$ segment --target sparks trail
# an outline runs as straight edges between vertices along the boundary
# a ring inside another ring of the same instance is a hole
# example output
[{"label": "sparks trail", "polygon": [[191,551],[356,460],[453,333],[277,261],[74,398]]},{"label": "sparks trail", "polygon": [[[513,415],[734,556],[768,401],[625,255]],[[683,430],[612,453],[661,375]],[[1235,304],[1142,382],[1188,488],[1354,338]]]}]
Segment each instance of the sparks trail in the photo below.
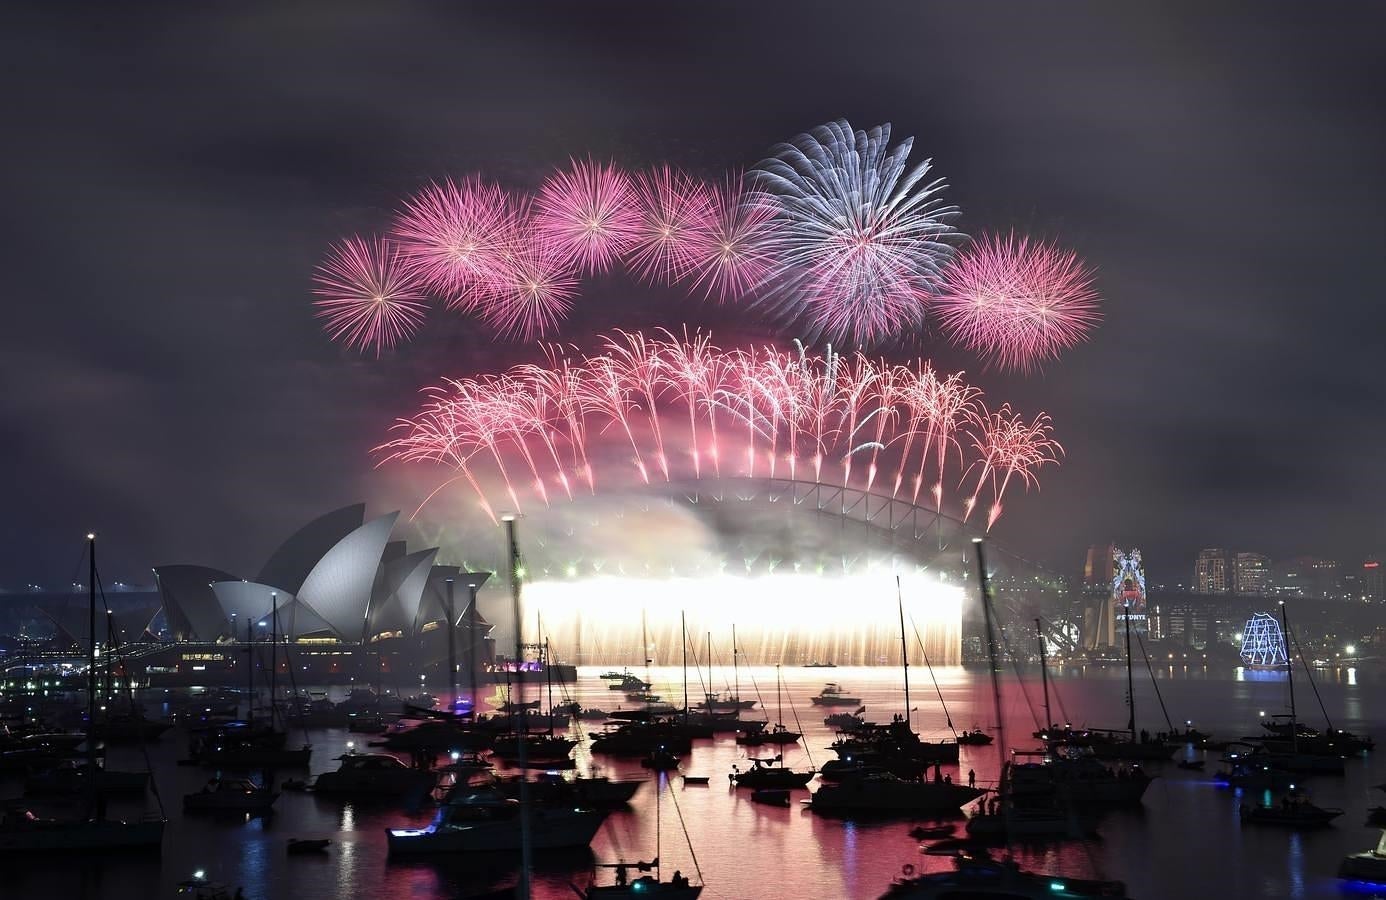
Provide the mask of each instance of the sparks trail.
[{"label": "sparks trail", "polygon": [[[870,489],[879,481],[891,484],[893,495],[912,476],[915,503],[926,479],[932,481],[934,507],[941,512],[950,460],[957,456],[959,478],[972,488],[961,500],[964,519],[983,499],[990,503],[987,530],[1001,514],[1003,497],[1015,482],[1034,485],[1037,471],[1062,454],[1047,414],[1026,421],[1004,404],[994,413],[981,406],[981,392],[954,374],[941,379],[926,361],[903,367],[866,357],[761,348],[725,351],[701,334],[619,332],[605,339],[604,352],[576,359],[550,347],[546,363],[518,366],[503,374],[448,381],[428,393],[419,411],[397,423],[394,437],[376,449],[382,462],[431,462],[444,465],[472,487],[487,515],[495,517],[487,491],[502,490],[518,512],[524,491],[546,505],[555,499],[554,487],[571,499],[576,481],[596,490],[595,466],[611,466],[603,481],[627,481],[631,472],[612,458],[627,457],[640,483],[653,479],[647,460],[653,458],[663,479],[757,475],[760,454],[772,478],[784,467],[790,479]],[[723,454],[718,444],[744,440],[745,453]],[[703,446],[714,464],[710,473],[702,464]]]}]

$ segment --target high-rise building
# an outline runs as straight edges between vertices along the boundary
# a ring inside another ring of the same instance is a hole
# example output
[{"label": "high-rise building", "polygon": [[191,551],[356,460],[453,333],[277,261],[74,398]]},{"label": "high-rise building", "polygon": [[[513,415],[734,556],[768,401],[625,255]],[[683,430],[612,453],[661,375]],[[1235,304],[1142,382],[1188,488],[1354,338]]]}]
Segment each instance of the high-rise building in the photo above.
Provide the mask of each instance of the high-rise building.
[{"label": "high-rise building", "polygon": [[1299,556],[1276,564],[1271,568],[1270,592],[1278,596],[1300,597],[1310,599],[1326,599],[1342,596],[1341,571],[1337,561],[1311,556]]},{"label": "high-rise building", "polygon": [[1233,593],[1244,595],[1264,595],[1269,592],[1271,559],[1262,554],[1250,552],[1239,552],[1235,554]]},{"label": "high-rise building", "polygon": [[1115,573],[1115,565],[1114,561],[1115,547],[1113,543],[1103,545],[1091,545],[1088,549],[1083,572],[1083,584],[1085,589],[1096,589],[1105,591],[1109,589]]},{"label": "high-rise building", "polygon": [[1232,580],[1229,563],[1229,555],[1226,550],[1218,548],[1210,548],[1199,551],[1196,563],[1193,586],[1195,593],[1210,594],[1225,594],[1230,592]]},{"label": "high-rise building", "polygon": [[1363,562],[1361,575],[1362,599],[1372,603],[1381,603],[1386,602],[1386,570],[1382,566],[1379,560],[1372,558]]}]

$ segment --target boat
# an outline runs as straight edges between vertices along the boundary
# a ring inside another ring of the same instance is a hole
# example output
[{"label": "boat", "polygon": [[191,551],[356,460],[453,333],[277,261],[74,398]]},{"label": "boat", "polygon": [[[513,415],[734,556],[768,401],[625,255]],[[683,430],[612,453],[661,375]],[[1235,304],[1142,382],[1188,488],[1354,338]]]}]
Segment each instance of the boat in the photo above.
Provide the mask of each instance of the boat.
[{"label": "boat", "polygon": [[210,780],[201,790],[184,796],[183,805],[185,812],[262,812],[270,810],[279,794],[271,788],[258,786],[247,779],[233,778],[224,778]]},{"label": "boat", "polygon": [[1342,859],[1338,871],[1338,878],[1343,879],[1361,881],[1376,884],[1386,884],[1386,831],[1383,831],[1375,848],[1346,856]]},{"label": "boat", "polygon": [[709,784],[710,780],[710,776],[699,776],[683,775],[683,781],[685,785],[694,786],[705,786]]},{"label": "boat", "polygon": [[[1013,860],[994,861],[985,851],[972,849],[959,842],[950,842],[945,852],[953,858],[953,870],[916,874],[913,864],[904,865],[901,876],[894,879],[881,900],[988,900],[1077,900],[1081,898],[1127,898],[1125,884],[1115,881],[1080,879],[1023,869]],[[984,542],[978,537],[973,544],[976,559],[998,733],[1002,727],[1003,714],[991,594]],[[1007,763],[998,746],[1003,769]]]},{"label": "boat", "polygon": [[819,694],[811,698],[813,704],[821,706],[860,706],[862,702],[861,698],[848,696],[844,693],[840,685],[836,683],[827,683]]},{"label": "boat", "polygon": [[751,794],[752,802],[783,807],[788,807],[790,803],[790,791],[786,789],[763,788],[753,790]]},{"label": "boat", "polygon": [[838,731],[853,732],[866,724],[861,714],[866,710],[864,706],[853,713],[840,712],[827,715],[823,720],[824,725]]},{"label": "boat", "polygon": [[628,674],[621,675],[620,680],[615,683],[608,685],[609,689],[615,691],[622,691],[628,693],[640,693],[648,691],[652,688],[652,684],[641,679],[636,676]]},{"label": "boat", "polygon": [[661,748],[652,751],[645,757],[640,760],[640,765],[644,768],[659,772],[672,771],[678,768],[680,761],[679,756],[668,750]]},{"label": "boat", "polygon": [[957,735],[957,743],[964,746],[987,746],[993,744],[993,737],[974,726],[972,731],[965,730]]},{"label": "boat", "polygon": [[[389,856],[399,856],[480,852],[515,851],[522,849],[521,802],[506,797],[494,787],[458,784],[448,795],[432,823],[424,828],[386,828]],[[606,811],[559,806],[531,805],[529,835],[533,849],[587,848],[607,815]]]},{"label": "boat", "polygon": [[[659,858],[649,862],[598,864],[598,868],[614,870],[614,882],[610,885],[592,885],[584,890],[574,888],[579,897],[589,900],[634,900],[638,898],[661,898],[665,900],[697,900],[703,889],[703,885],[693,884],[677,870],[669,882],[662,881],[658,872]],[[630,874],[632,870],[639,872],[655,872],[655,875],[641,875],[631,880]]]},{"label": "boat", "polygon": [[1203,771],[1205,764],[1205,760],[1181,760],[1176,763],[1178,768],[1190,771]]},{"label": "boat", "polygon": [[1292,789],[1275,804],[1241,804],[1240,817],[1243,824],[1257,824],[1300,829],[1324,827],[1345,813],[1342,809],[1319,807],[1309,802],[1302,792]]},{"label": "boat", "polygon": [[956,827],[950,824],[940,824],[928,826],[916,826],[910,829],[909,834],[913,839],[921,841],[952,837]]},{"label": "boat", "polygon": [[767,731],[764,728],[739,732],[735,740],[738,745],[749,746],[758,746],[766,744],[784,745],[797,743],[802,736],[799,732],[791,731],[782,723],[778,723]]},{"label": "boat", "polygon": [[732,712],[740,710],[753,709],[756,704],[756,700],[743,700],[735,694],[724,695],[714,692],[705,693],[705,699],[694,705],[695,709],[712,712]]},{"label": "boat", "polygon": [[882,773],[855,778],[836,784],[824,784],[813,794],[810,806],[815,812],[833,815],[880,815],[946,813],[954,813],[983,794],[982,790],[944,781],[904,780],[888,773]]},{"label": "boat", "polygon": [[[697,900],[703,889],[703,884],[694,884],[677,869],[668,882],[663,880],[660,865],[660,852],[662,829],[662,783],[656,782],[655,834],[656,856],[650,861],[606,863],[597,865],[597,869],[612,869],[614,874],[613,884],[607,885],[590,884],[585,890],[573,886],[574,892],[584,900],[634,900],[651,897],[669,900]],[[630,876],[632,870],[646,873],[653,872],[653,875],[641,875],[632,880]],[[677,798],[671,790],[670,795],[677,808]],[[686,827],[684,832],[685,842],[689,840]],[[698,864],[694,856],[693,861],[695,868]],[[680,810],[680,823],[684,819]],[[690,855],[693,849],[689,841]],[[699,870],[699,882],[703,878]]]},{"label": "boat", "polygon": [[69,762],[26,779],[24,783],[24,796],[29,797],[67,796],[86,793],[97,793],[105,795],[122,794],[143,794],[149,781],[149,772],[125,772]]},{"label": "boat", "polygon": [[605,680],[613,680],[618,681],[631,676],[631,674],[628,669],[622,672],[618,672],[611,670],[601,674],[598,678]]},{"label": "boat", "polygon": [[239,896],[243,897],[243,891],[238,887],[234,895],[231,888],[223,883],[209,881],[202,872],[198,871],[190,878],[178,883],[176,894],[189,900],[234,900]]},{"label": "boat", "polygon": [[297,839],[291,838],[287,841],[286,850],[288,854],[305,854],[322,853],[326,851],[331,842],[329,839]]},{"label": "boat", "polygon": [[583,708],[574,716],[580,721],[602,721],[609,718],[609,714],[605,711],[598,708]]},{"label": "boat", "polygon": [[749,787],[756,790],[767,789],[783,789],[804,788],[814,776],[815,771],[799,772],[784,766],[782,754],[766,758],[750,758],[751,768],[743,772],[733,765],[733,771],[729,776],[730,782],[738,787]]},{"label": "boat", "polygon": [[537,803],[558,804],[595,809],[612,809],[625,806],[646,781],[642,779],[612,780],[604,776],[571,776],[555,771],[542,773],[531,777],[521,776],[509,776],[497,779],[495,783],[499,790],[508,797],[518,799],[522,788],[521,781],[526,780],[530,799]]},{"label": "boat", "polygon": [[815,661],[805,664],[804,663],[804,668],[837,668],[836,664],[832,662],[825,662]]},{"label": "boat", "polygon": [[358,753],[350,752],[337,758],[340,764],[336,771],[320,773],[313,783],[313,792],[327,795],[391,797],[409,800],[420,800],[435,788],[437,782],[436,773],[409,767],[392,755],[380,753]]},{"label": "boat", "polygon": [[953,870],[916,874],[913,864],[906,865],[879,900],[953,900],[958,897],[976,900],[1085,900],[1092,897],[1107,900],[1129,900],[1124,882],[1073,878],[1032,872],[1009,860],[994,860],[983,851],[971,850],[953,855]]},{"label": "boat", "polygon": [[[162,815],[143,817],[139,822],[107,818],[99,794],[87,794],[88,812],[79,818],[57,820],[39,817],[30,810],[18,807],[9,809],[0,823],[0,854],[29,855],[46,852],[80,853],[106,851],[137,851],[160,852],[166,821]],[[97,743],[90,732],[91,725],[96,721],[97,630],[92,628],[89,635],[87,679],[86,762],[89,772],[98,770]],[[96,621],[98,578],[95,534],[88,534],[88,598],[90,619]],[[89,780],[93,788],[98,782]]]}]

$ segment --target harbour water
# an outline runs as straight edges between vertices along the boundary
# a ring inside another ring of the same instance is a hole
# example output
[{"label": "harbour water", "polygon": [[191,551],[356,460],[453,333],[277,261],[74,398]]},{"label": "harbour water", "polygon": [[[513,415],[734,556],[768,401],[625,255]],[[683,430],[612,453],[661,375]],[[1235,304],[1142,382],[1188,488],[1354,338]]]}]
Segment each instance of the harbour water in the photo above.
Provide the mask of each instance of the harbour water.
[{"label": "harbour water", "polygon": [[[184,817],[180,798],[205,783],[206,770],[176,764],[186,752],[186,733],[176,728],[148,750],[169,823],[160,858],[21,860],[7,870],[2,896],[130,899],[175,896],[177,883],[200,869],[211,880],[242,887],[246,898],[434,900],[474,895],[515,883],[517,860],[494,856],[402,863],[386,859],[385,827],[427,822],[432,815],[285,791],[269,818]],[[579,772],[647,779],[628,809],[612,814],[587,853],[537,856],[534,897],[569,898],[592,878],[593,863],[653,858],[658,847],[666,879],[675,869],[706,882],[705,898],[866,898],[879,896],[906,864],[921,869],[946,867],[945,859],[923,856],[906,820],[847,822],[817,816],[803,804],[810,792],[796,791],[789,809],[755,804],[726,777],[748,755],[773,751],[739,747],[729,735],[696,743],[681,771],[711,777],[708,786],[685,785],[677,772],[658,782],[635,761],[591,756],[584,743],[576,751]],[[1097,840],[1014,848],[1017,858],[1056,874],[1122,879],[1134,898],[1216,897],[1222,900],[1342,897],[1345,889],[1334,875],[1341,856],[1374,846],[1381,831],[1364,826],[1367,807],[1386,803],[1386,794],[1371,787],[1386,780],[1381,752],[1348,760],[1344,776],[1316,776],[1304,782],[1314,803],[1346,810],[1331,828],[1301,833],[1241,825],[1237,806],[1265,799],[1214,785],[1218,754],[1209,752],[1204,773],[1178,769],[1172,762],[1147,767],[1156,778],[1139,808],[1104,815]],[[1259,715],[1285,711],[1285,674],[1176,668],[1156,668],[1165,707],[1177,728],[1187,721],[1222,740],[1257,733]],[[823,710],[808,699],[831,680],[863,699],[868,720],[885,721],[905,708],[898,668],[783,668],[783,721],[806,734],[806,744],[785,749],[785,762],[798,768],[833,758]],[[1113,666],[1054,672],[1054,718],[1079,725],[1120,728],[1126,724],[1125,669]],[[1386,705],[1378,701],[1386,677],[1378,670],[1325,670],[1317,677],[1324,704],[1336,727],[1386,737]],[[990,681],[983,670],[947,667],[934,673],[955,727],[995,730]],[[1043,712],[1038,676],[1007,674],[1004,680],[1005,740],[1012,748],[1029,749]],[[913,725],[928,739],[948,736],[947,723],[928,669],[910,670]],[[332,769],[350,742],[363,750],[368,737],[329,728],[310,732],[313,774]],[[777,719],[775,668],[741,670],[741,696],[761,701],[752,715]],[[962,747],[960,766],[942,768],[958,782],[974,769],[980,787],[996,782],[1000,753],[993,747]],[[608,690],[599,668],[584,668],[566,694],[586,706],[613,707],[622,694]],[[1148,676],[1138,678],[1135,689],[1140,726],[1154,732],[1167,729]],[[649,676],[664,699],[682,705],[682,670],[656,667]],[[287,839],[319,837],[333,841],[324,856],[287,855]],[[1301,718],[1323,728],[1317,703],[1297,678]],[[114,748],[108,765],[123,769],[144,765],[139,748]],[[22,786],[13,779],[0,781],[0,796],[17,797]],[[709,689],[723,690],[732,673],[718,671]],[[693,675],[689,696],[700,697],[704,688]],[[579,731],[598,731],[601,724],[577,723]],[[1206,757],[1183,749],[1175,759]],[[1374,896],[1359,885],[1352,896]]]}]

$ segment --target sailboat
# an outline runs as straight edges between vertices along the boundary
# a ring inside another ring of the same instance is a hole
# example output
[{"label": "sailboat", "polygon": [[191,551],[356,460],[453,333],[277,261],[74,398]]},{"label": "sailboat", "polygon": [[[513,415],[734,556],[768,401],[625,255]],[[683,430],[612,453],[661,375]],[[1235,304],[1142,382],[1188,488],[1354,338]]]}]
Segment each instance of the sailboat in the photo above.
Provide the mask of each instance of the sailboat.
[{"label": "sailboat", "polygon": [[[805,787],[817,772],[812,769],[802,773],[784,765],[782,753],[772,757],[764,758],[750,757],[751,769],[741,773],[734,765],[733,772],[729,777],[731,782],[738,787],[749,787],[757,791],[770,790],[784,790]],[[782,686],[780,667],[776,665],[777,685],[777,706],[780,698]]]},{"label": "sailboat", "polygon": [[[970,850],[953,854],[954,870],[916,874],[913,865],[907,865],[882,896],[880,900],[941,900],[966,897],[975,900],[1076,900],[1083,898],[1128,898],[1124,883],[1117,881],[1078,879],[1025,870],[1011,859],[995,860],[983,850]],[[980,577],[981,597],[985,620],[997,729],[1001,739],[997,743],[999,762],[1005,766],[1005,747],[995,634],[993,628],[988,577],[982,542],[974,538]]]},{"label": "sailboat", "polygon": [[[105,799],[96,788],[96,780],[92,778],[87,815],[80,819],[53,820],[36,817],[32,812],[21,808],[11,808],[0,823],[0,854],[28,854],[59,851],[96,851],[115,850],[159,852],[166,821],[162,816],[131,822],[106,817]],[[87,764],[89,771],[98,771],[96,741],[91,729],[96,720],[96,683],[97,661],[96,616],[97,571],[95,534],[88,534],[89,574],[89,640],[86,731]]]},{"label": "sailboat", "polygon": [[[815,812],[840,816],[953,813],[983,794],[982,790],[943,779],[937,767],[939,762],[958,759],[957,741],[940,744],[925,744],[913,730],[908,717],[910,709],[907,648],[904,626],[903,603],[897,579],[897,589],[905,695],[905,715],[895,715],[888,726],[864,724],[851,735],[835,741],[832,747],[840,758],[824,765],[823,776],[845,779],[839,784],[824,784],[813,796],[810,806]],[[918,777],[931,762],[935,764],[935,778],[931,781]]]},{"label": "sailboat", "polygon": [[[597,864],[597,868],[613,870],[613,883],[609,885],[591,885],[584,890],[574,887],[574,891],[585,900],[636,900],[640,898],[661,898],[665,900],[697,900],[703,890],[704,884],[694,884],[677,869],[669,881],[663,881],[661,867],[661,836],[662,832],[661,801],[663,784],[657,784],[656,799],[656,852],[652,861],[605,863]],[[692,848],[685,828],[684,835],[691,853]],[[655,874],[638,874],[632,879],[631,872]],[[671,792],[671,797],[677,805],[677,800]],[[703,879],[699,871],[699,883]],[[698,862],[693,858],[695,869]]]},{"label": "sailboat", "polygon": [[1154,739],[1144,730],[1138,732],[1133,679],[1130,617],[1129,603],[1125,617],[1125,656],[1127,680],[1127,695],[1129,715],[1127,730],[1129,737],[1121,737],[1121,730],[1090,729],[1080,734],[1067,730],[1061,735],[1051,735],[1051,739],[1057,738],[1071,744],[1088,747],[1099,760],[1159,762],[1169,760],[1178,748],[1176,744]]},{"label": "sailboat", "polygon": [[785,745],[797,743],[803,737],[800,732],[789,730],[782,721],[782,686],[779,674],[779,664],[776,668],[777,678],[777,722],[770,731],[765,729],[745,731],[739,734],[735,739],[737,744],[748,746],[759,746],[765,744]]}]

